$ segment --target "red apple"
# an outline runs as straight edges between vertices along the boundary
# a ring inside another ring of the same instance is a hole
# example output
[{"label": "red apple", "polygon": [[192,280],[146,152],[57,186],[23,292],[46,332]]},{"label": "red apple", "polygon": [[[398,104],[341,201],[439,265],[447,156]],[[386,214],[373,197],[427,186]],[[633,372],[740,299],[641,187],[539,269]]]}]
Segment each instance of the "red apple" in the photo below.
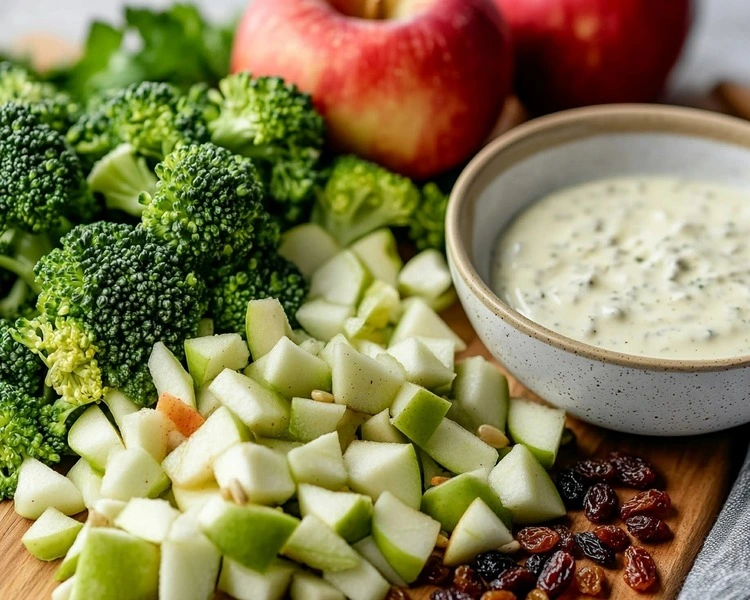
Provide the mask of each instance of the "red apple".
[{"label": "red apple", "polygon": [[354,152],[413,178],[426,178],[464,162],[484,141],[498,117],[510,85],[512,64],[508,34],[491,0],[252,0],[237,31],[232,60],[232,71],[248,70],[257,75],[278,75],[312,94],[315,104],[327,120],[331,141],[338,149]]},{"label": "red apple", "polygon": [[522,101],[534,111],[544,112],[591,104],[652,101],[658,98],[683,46],[691,24],[691,0],[494,0],[510,27],[516,56],[516,90]]}]

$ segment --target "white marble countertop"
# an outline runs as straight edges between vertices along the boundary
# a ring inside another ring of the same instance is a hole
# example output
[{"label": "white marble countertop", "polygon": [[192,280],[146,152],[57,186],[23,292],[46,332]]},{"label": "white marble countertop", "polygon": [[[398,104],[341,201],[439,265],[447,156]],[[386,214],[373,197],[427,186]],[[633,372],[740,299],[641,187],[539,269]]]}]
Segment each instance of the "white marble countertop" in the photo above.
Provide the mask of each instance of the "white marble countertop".
[{"label": "white marble countertop", "polygon": [[[750,0],[696,0],[697,12],[696,24],[689,44],[672,78],[670,96],[681,101],[708,93],[718,81],[729,80],[750,84]],[[50,32],[66,38],[72,42],[78,42],[84,38],[90,19],[97,18],[114,21],[119,18],[122,5],[128,3],[142,5],[167,6],[172,0],[63,0],[0,0],[0,47],[7,47],[19,36],[29,32]],[[227,18],[240,12],[248,0],[197,0],[207,14],[216,19]],[[656,3],[662,0],[649,0]]]}]

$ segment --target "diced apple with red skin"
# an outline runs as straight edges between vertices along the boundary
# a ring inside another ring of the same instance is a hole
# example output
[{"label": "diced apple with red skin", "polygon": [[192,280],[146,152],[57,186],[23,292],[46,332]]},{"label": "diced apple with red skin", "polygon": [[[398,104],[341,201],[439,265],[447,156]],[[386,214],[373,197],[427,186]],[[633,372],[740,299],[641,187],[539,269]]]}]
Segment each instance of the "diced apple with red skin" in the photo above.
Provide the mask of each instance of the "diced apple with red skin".
[{"label": "diced apple with red skin", "polygon": [[171,394],[165,392],[160,395],[158,400],[156,410],[160,412],[166,416],[184,436],[189,437],[203,425],[205,418],[196,410]]}]

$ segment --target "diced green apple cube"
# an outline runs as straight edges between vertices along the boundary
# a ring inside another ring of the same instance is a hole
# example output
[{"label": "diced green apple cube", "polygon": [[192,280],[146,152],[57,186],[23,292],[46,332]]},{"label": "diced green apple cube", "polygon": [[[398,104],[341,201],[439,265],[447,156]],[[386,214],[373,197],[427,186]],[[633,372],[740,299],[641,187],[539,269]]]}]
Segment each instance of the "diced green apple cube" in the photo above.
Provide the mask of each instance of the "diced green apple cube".
[{"label": "diced green apple cube", "polygon": [[367,441],[393,443],[407,443],[408,441],[405,435],[391,424],[390,412],[387,408],[377,414],[370,417],[362,424],[361,431],[361,436],[363,440]]},{"label": "diced green apple cube", "polygon": [[408,585],[398,573],[393,568],[381,552],[372,536],[369,536],[352,545],[354,549],[378,570],[383,577],[384,577],[392,584],[399,587],[407,587]]},{"label": "diced green apple cube", "polygon": [[513,541],[513,536],[506,526],[481,498],[476,498],[468,508],[457,524],[449,540],[444,557],[444,564],[451,566],[468,563],[480,553],[496,549]]},{"label": "diced green apple cube", "polygon": [[356,316],[372,327],[382,329],[397,322],[401,313],[401,300],[398,292],[393,286],[381,281],[376,280],[369,286],[364,295],[362,300],[357,308]]},{"label": "diced green apple cube", "polygon": [[420,252],[408,261],[398,275],[398,289],[405,296],[418,296],[432,302],[450,290],[452,285],[451,275],[443,253],[434,249],[430,249]]},{"label": "diced green apple cube", "polygon": [[221,497],[221,490],[215,482],[200,488],[184,488],[176,486],[171,487],[178,508],[184,512],[195,508],[204,506],[210,500]]},{"label": "diced green apple cube", "polygon": [[411,337],[436,337],[453,341],[458,352],[464,351],[467,347],[465,343],[440,317],[425,301],[419,298],[411,298],[403,303],[404,311],[393,333],[391,340],[391,345],[395,345],[400,342]]},{"label": "diced green apple cube", "polygon": [[210,389],[210,384],[203,387],[198,390],[196,396],[197,410],[204,418],[208,418],[214,411],[222,405],[220,401],[213,393]]},{"label": "diced green apple cube", "polygon": [[278,559],[274,560],[268,567],[261,572],[248,568],[228,557],[224,557],[218,582],[217,589],[237,600],[282,600],[285,596],[296,568],[292,563]]},{"label": "diced green apple cube", "polygon": [[166,392],[193,408],[196,406],[194,384],[190,375],[184,368],[180,362],[165,344],[157,341],[153,348],[148,363],[149,369],[159,396]]},{"label": "diced green apple cube", "polygon": [[308,278],[321,266],[340,251],[340,246],[330,234],[317,224],[311,223],[303,223],[284,232],[278,252],[283,257],[295,264],[304,277]]},{"label": "diced green apple cube", "polygon": [[423,485],[424,489],[427,490],[433,487],[432,481],[433,477],[443,477],[449,474],[426,453],[420,448],[418,448],[418,456],[422,471]]},{"label": "diced green apple cube", "polygon": [[424,444],[429,441],[451,406],[450,402],[417,385],[408,382],[403,384],[391,406],[390,411],[392,418],[391,424],[417,444]]},{"label": "diced green apple cube", "polygon": [[108,464],[102,482],[101,493],[104,498],[126,501],[136,497],[154,498],[158,496],[168,488],[170,481],[161,465],[149,454],[141,448],[135,447],[130,449],[122,450],[112,455]]},{"label": "diced green apple cube", "polygon": [[453,389],[454,405],[448,416],[455,419],[462,426],[475,432],[480,425],[488,424],[504,432],[508,410],[509,389],[507,379],[496,367],[481,356],[473,356],[460,362],[456,366],[456,378],[453,383]]},{"label": "diced green apple cube", "polygon": [[357,411],[372,414],[376,414],[384,409],[389,408],[403,382],[401,374],[381,363],[358,352],[350,346],[338,343],[335,348],[332,368],[333,378],[333,393],[336,403],[344,404]]},{"label": "diced green apple cube", "polygon": [[344,594],[350,600],[383,600],[389,592],[390,584],[366,559],[362,558],[357,567],[348,570],[332,572],[327,571],[323,572],[323,578]]},{"label": "diced green apple cube", "polygon": [[283,439],[255,437],[255,443],[256,443],[270,449],[279,454],[286,457],[291,450],[298,448],[304,445],[302,442]]},{"label": "diced green apple cube", "polygon": [[160,545],[166,538],[173,523],[178,517],[180,513],[165,500],[159,499],[133,498],[127,504],[114,521],[116,526],[144,540]]},{"label": "diced green apple cube", "polygon": [[339,333],[329,340],[320,354],[319,357],[326,361],[331,367],[333,367],[335,352],[338,344],[342,344],[350,347],[354,347],[352,343],[346,337],[343,333]]},{"label": "diced green apple cube", "polygon": [[70,428],[68,435],[68,444],[75,453],[84,458],[97,470],[104,471],[111,452],[123,449],[123,443],[117,431],[107,418],[103,411],[95,405],[86,409]]},{"label": "diced green apple cube", "polygon": [[200,387],[208,383],[226,368],[234,370],[241,370],[248,364],[250,354],[247,344],[238,333],[227,333],[218,335],[200,337],[185,340],[184,346],[188,369],[196,386]]},{"label": "diced green apple cube", "polygon": [[386,353],[387,351],[385,347],[369,340],[360,339],[355,341],[355,345],[354,346],[358,351],[367,356],[374,359],[381,355]]},{"label": "diced green apple cube", "polygon": [[310,284],[309,294],[311,298],[322,298],[327,301],[350,306],[356,306],[368,286],[372,280],[372,276],[353,251],[343,250],[336,254],[313,273]]},{"label": "diced green apple cube", "polygon": [[300,342],[299,343],[300,348],[312,355],[318,357],[325,347],[325,342],[321,340],[310,338],[312,339],[307,339]]},{"label": "diced green apple cube", "polygon": [[287,541],[281,552],[284,556],[315,569],[330,571],[341,571],[356,567],[360,559],[358,555],[341,536],[336,533],[325,523],[315,515],[306,515]]},{"label": "diced green apple cube", "polygon": [[298,448],[293,449],[288,453],[287,458],[292,475],[297,484],[307,483],[333,490],[337,490],[347,484],[347,474],[337,431],[324,435]]},{"label": "diced green apple cube", "polygon": [[14,509],[20,516],[30,519],[38,519],[49,507],[54,507],[64,514],[69,515],[79,513],[86,508],[81,494],[72,481],[35,459],[26,457],[19,469],[17,486],[14,498]]},{"label": "diced green apple cube", "polygon": [[136,412],[141,408],[120,391],[113,389],[109,389],[105,394],[103,399],[115,421],[118,428],[122,428],[123,418],[129,414]]},{"label": "diced green apple cube", "polygon": [[422,490],[420,471],[414,447],[410,444],[383,443],[364,441],[353,441],[344,453],[344,461],[348,475],[349,486],[353,491],[368,495],[374,500],[378,499],[383,492],[389,492],[411,507],[418,508],[421,502]]},{"label": "diced green apple cube", "polygon": [[97,500],[101,499],[101,488],[103,477],[103,473],[94,469],[85,459],[80,458],[67,473],[67,477],[71,480],[81,493],[86,507],[91,508]]},{"label": "diced green apple cube", "polygon": [[292,335],[292,331],[286,314],[279,300],[275,298],[249,300],[246,313],[246,338],[251,353],[254,360],[258,360],[274,347],[281,337]]},{"label": "diced green apple cube", "polygon": [[399,273],[404,265],[399,255],[396,238],[390,228],[381,228],[361,238],[352,244],[349,248],[362,262],[374,278],[395,287]]},{"label": "diced green apple cube", "polygon": [[487,472],[495,465],[498,459],[498,453],[496,449],[490,446],[474,435],[450,419],[444,418],[440,423],[431,438],[422,447],[424,451],[445,468],[454,473],[462,473],[482,468]]},{"label": "diced green apple cube", "polygon": [[344,324],[344,334],[351,340],[358,342],[362,340],[370,341],[375,343],[382,344],[386,343],[391,332],[385,328],[381,329],[376,328],[369,324],[363,318],[357,317],[351,317],[346,320]]},{"label": "diced green apple cube", "polygon": [[451,372],[455,372],[455,358],[456,346],[454,341],[449,339],[432,337],[419,336],[414,338],[426,346]]},{"label": "diced green apple cube", "polygon": [[368,496],[356,493],[331,491],[323,488],[302,483],[298,488],[298,497],[300,509],[302,516],[314,515],[320,519],[348,542],[355,542],[369,534],[373,505],[372,499]]},{"label": "diced green apple cube", "polygon": [[516,444],[512,449],[495,467],[489,475],[489,485],[502,502],[505,507],[513,513],[514,521],[520,524],[532,524],[551,520],[566,515],[566,509],[554,484],[545,470],[528,448],[521,444]]},{"label": "diced green apple cube", "polygon": [[372,525],[373,537],[382,554],[398,574],[408,583],[415,581],[435,547],[440,530],[440,523],[428,516],[405,504],[389,492],[383,492],[375,504]]},{"label": "diced green apple cube", "polygon": [[320,298],[306,301],[301,305],[296,314],[297,320],[307,332],[316,338],[324,341],[328,341],[345,331],[345,322],[354,315],[354,308],[349,305],[339,304]]},{"label": "diced green apple cube", "polygon": [[93,526],[91,523],[84,523],[64,557],[57,570],[54,577],[56,581],[63,581],[72,577],[76,571],[79,558],[89,532]]},{"label": "diced green apple cube", "polygon": [[545,468],[550,468],[554,465],[565,425],[565,411],[561,409],[550,407],[522,398],[512,398],[510,402],[508,413],[508,430],[515,442],[525,445]]},{"label": "diced green apple cube", "polygon": [[29,552],[39,560],[48,561],[65,556],[74,542],[82,527],[82,523],[71,518],[53,507],[48,507],[39,518],[27,531],[23,536],[21,540]]},{"label": "diced green apple cube", "polygon": [[99,515],[100,515],[110,523],[114,523],[115,520],[124,509],[128,502],[125,501],[106,498],[101,498],[93,505],[93,511]]},{"label": "diced green apple cube", "polygon": [[289,428],[290,435],[303,442],[309,442],[323,435],[337,430],[338,425],[346,411],[346,406],[338,404],[320,402],[304,398],[293,398],[291,404],[291,412]]},{"label": "diced green apple cube", "polygon": [[121,429],[122,438],[126,448],[141,447],[154,457],[156,461],[160,462],[166,457],[169,433],[174,427],[171,421],[163,412],[148,408],[144,408],[123,418]]},{"label": "diced green apple cube", "polygon": [[300,571],[293,574],[290,590],[290,596],[291,600],[345,600],[345,596],[333,586],[324,580],[310,573]]},{"label": "diced green apple cube", "polygon": [[74,576],[60,584],[52,591],[51,596],[51,600],[69,600],[71,599],[76,579]]},{"label": "diced green apple cube", "polygon": [[250,504],[242,506],[220,499],[209,501],[202,509],[199,516],[199,523],[202,530],[224,555],[255,571],[263,572],[273,563],[276,556],[300,522],[293,517],[273,508]]},{"label": "diced green apple cube", "polygon": [[209,388],[211,392],[255,434],[260,436],[277,437],[285,433],[288,427],[290,407],[289,402],[276,392],[268,388],[249,377],[226,368],[220,375],[215,378]]}]

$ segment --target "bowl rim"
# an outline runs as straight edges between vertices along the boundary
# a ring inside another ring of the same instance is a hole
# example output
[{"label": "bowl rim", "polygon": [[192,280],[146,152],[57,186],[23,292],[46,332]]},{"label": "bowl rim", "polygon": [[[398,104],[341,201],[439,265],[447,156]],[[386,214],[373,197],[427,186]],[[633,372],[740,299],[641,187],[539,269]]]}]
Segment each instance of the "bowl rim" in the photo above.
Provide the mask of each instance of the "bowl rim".
[{"label": "bowl rim", "polygon": [[[642,370],[678,372],[704,372],[729,370],[750,365],[750,354],[714,359],[671,359],[628,354],[594,346],[551,330],[524,316],[498,297],[478,274],[471,258],[470,244],[461,236],[467,220],[473,218],[473,207],[481,189],[473,189],[489,164],[516,145],[565,129],[570,129],[572,133],[564,142],[609,133],[666,133],[681,134],[746,147],[750,153],[750,123],[735,117],[694,108],[649,104],[611,104],[571,109],[534,119],[503,134],[484,147],[462,171],[451,193],[446,214],[446,250],[458,274],[464,281],[473,295],[489,310],[515,329],[542,342],[572,354],[603,362]],[[539,142],[539,148],[526,153],[524,157],[560,144]],[[515,164],[518,160],[505,162],[498,172]]]}]

